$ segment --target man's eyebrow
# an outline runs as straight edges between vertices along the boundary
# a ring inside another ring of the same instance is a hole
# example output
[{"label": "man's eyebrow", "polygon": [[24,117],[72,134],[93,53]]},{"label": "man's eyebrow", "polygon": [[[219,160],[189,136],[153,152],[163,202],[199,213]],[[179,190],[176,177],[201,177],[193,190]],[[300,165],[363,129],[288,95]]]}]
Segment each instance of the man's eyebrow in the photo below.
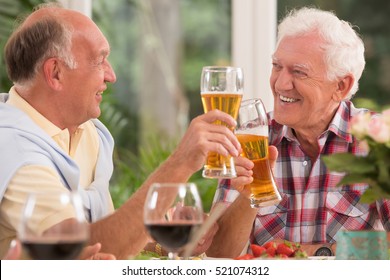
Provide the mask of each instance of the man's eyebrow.
[{"label": "man's eyebrow", "polygon": [[[298,68],[308,70],[310,70],[310,68],[308,64],[304,63],[295,63],[297,64],[293,64],[293,68]],[[272,61],[275,63],[280,63],[280,59],[279,59],[273,55],[272,56]]]},{"label": "man's eyebrow", "polygon": [[308,64],[304,63],[301,64],[299,63],[293,65],[294,68],[298,68],[308,70],[310,70],[310,68]]}]

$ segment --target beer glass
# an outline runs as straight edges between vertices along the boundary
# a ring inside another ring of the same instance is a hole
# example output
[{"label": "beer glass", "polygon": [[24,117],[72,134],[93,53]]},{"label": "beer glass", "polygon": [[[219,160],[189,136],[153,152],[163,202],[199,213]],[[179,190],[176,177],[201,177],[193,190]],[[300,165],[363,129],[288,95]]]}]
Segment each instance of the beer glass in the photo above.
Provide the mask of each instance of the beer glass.
[{"label": "beer glass", "polygon": [[[239,109],[243,93],[243,73],[241,68],[232,67],[209,66],[203,67],[201,77],[201,95],[203,107],[205,113],[215,109],[228,113],[235,119],[237,119],[238,109]],[[233,178],[237,176],[232,156],[223,156],[215,152],[210,152],[207,157],[202,176],[208,178]],[[226,123],[219,121],[214,122],[219,125],[227,125]],[[228,127],[233,131],[234,127]]]},{"label": "beer glass", "polygon": [[273,175],[268,158],[268,120],[266,112],[262,102],[260,99],[250,99],[242,101],[238,116],[237,125],[235,132],[243,150],[242,155],[253,161],[254,165],[253,172],[253,182],[249,185],[251,193],[250,198],[252,208],[271,205],[275,204],[281,200],[281,197],[274,180]]}]

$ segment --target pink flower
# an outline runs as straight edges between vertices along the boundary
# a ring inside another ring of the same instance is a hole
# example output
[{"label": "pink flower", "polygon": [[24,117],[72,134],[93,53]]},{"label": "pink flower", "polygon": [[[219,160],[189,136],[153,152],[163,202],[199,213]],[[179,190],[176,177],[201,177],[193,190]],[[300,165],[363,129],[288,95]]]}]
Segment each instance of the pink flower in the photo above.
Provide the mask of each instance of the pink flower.
[{"label": "pink flower", "polygon": [[388,110],[384,110],[382,113],[382,116],[389,127],[390,127],[390,109],[386,109]]},{"label": "pink flower", "polygon": [[[368,183],[373,190],[372,192],[365,192],[360,200],[370,203],[379,198],[390,198],[390,167],[389,163],[390,153],[390,108],[379,114],[373,115],[366,113],[355,115],[351,120],[350,132],[359,140],[359,147],[367,152],[366,156],[356,155],[352,155],[348,152],[324,156],[324,160],[330,170],[341,172],[345,172],[345,175],[338,185],[353,183]],[[353,163],[356,161],[357,164],[346,164],[346,162]],[[332,157],[332,159],[327,158]]]},{"label": "pink flower", "polygon": [[367,135],[370,121],[371,118],[370,113],[365,113],[363,114],[359,114],[352,117],[350,124],[350,129],[351,133],[357,137],[358,139],[362,139]]},{"label": "pink flower", "polygon": [[390,142],[390,126],[386,123],[384,118],[380,116],[378,117],[373,117],[370,121],[368,129],[368,136],[369,136],[375,141],[379,143],[385,143]]}]

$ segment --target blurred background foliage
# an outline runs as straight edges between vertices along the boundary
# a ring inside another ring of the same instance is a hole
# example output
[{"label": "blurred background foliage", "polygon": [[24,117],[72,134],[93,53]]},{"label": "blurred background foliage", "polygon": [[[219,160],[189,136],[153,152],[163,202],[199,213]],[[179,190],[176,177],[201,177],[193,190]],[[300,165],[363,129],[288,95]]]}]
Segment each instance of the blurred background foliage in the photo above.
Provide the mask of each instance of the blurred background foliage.
[{"label": "blurred background foliage", "polygon": [[[162,39],[156,34],[146,37],[142,37],[143,27],[142,23],[146,15],[153,24],[155,18],[164,17],[166,11],[145,11],[145,1],[149,1],[152,4],[162,0],[119,0],[115,1],[93,0],[93,19],[107,37],[113,50],[109,58],[117,74],[117,83],[110,85],[104,96],[101,119],[111,131],[116,142],[114,157],[115,169],[111,184],[111,191],[115,206],[120,206],[142,183],[149,174],[163,161],[169,156],[179,140],[180,136],[155,135],[141,141],[139,134],[145,129],[140,124],[140,91],[142,90],[140,65],[142,61],[142,50]],[[225,65],[231,62],[231,0],[171,0],[170,4],[178,11],[180,27],[177,31],[180,37],[180,46],[178,46],[179,64],[175,66],[180,74],[180,86],[189,103],[188,120],[203,112],[199,92],[199,80],[201,68],[206,65]],[[359,107],[367,107],[379,111],[383,105],[390,104],[390,80],[388,76],[390,72],[390,3],[386,0],[278,0],[278,18],[283,17],[287,11],[293,8],[309,5],[336,12],[339,17],[352,23],[362,35],[366,48],[366,68],[360,81],[360,88],[353,102]],[[0,0],[0,44],[2,49],[13,28],[15,20],[18,15],[30,12],[36,4],[51,1],[37,0]],[[198,185],[202,196],[205,211],[209,211],[217,181],[202,178],[199,171],[190,179]],[[0,61],[0,90],[5,93],[11,85],[6,74],[2,55]]]}]

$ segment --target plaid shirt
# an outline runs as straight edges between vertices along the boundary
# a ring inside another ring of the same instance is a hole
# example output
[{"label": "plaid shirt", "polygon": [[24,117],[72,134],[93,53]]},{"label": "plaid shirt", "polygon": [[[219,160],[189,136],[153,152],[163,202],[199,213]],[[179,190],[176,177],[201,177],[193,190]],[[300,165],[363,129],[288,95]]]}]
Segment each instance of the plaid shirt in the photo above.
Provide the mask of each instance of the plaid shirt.
[{"label": "plaid shirt", "polygon": [[[320,149],[320,155],[314,162],[300,149],[300,145],[291,128],[279,124],[270,116],[270,127],[269,144],[277,147],[279,155],[276,164],[274,176],[282,198],[281,202],[277,205],[259,208],[252,231],[250,239],[251,243],[263,244],[269,240],[278,238],[303,243],[334,243],[337,239],[336,233],[340,230],[377,229],[390,231],[390,200],[378,201],[370,205],[359,203],[360,196],[368,186],[363,184],[344,185],[340,187],[335,187],[344,174],[329,171],[321,159],[322,155],[344,152],[350,152],[357,155],[365,154],[359,147],[357,141],[348,131],[348,126],[351,116],[367,110],[363,109],[356,109],[350,101],[342,102],[327,130],[320,135],[318,142]],[[223,202],[229,204],[239,195],[237,191],[230,187],[230,180],[225,179],[220,182],[213,202]]]}]

